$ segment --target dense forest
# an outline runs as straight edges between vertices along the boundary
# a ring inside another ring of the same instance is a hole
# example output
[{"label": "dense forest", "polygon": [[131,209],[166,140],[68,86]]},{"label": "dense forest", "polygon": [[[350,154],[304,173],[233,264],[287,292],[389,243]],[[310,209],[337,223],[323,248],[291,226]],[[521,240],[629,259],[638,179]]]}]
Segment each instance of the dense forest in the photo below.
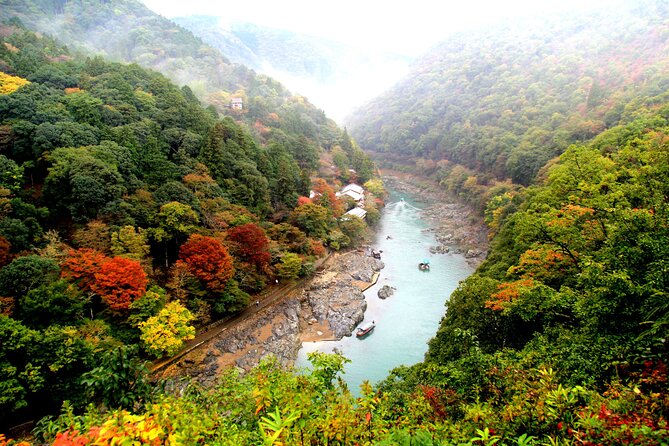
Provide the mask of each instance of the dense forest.
[{"label": "dense forest", "polygon": [[[355,126],[355,134],[386,158],[395,153],[480,210],[492,232],[488,258],[452,295],[423,363],[396,368],[382,383],[364,385],[356,398],[338,376],[347,360],[340,355],[311,354],[313,370],[302,373],[284,370],[271,357],[246,375],[230,369],[213,390],[192,383],[150,382],[144,360],[171,354],[202,324],[245,306],[251,294],[276,277],[290,279],[309,274],[326,248],[343,249],[362,235],[362,221],[337,219],[346,204],[334,199],[333,183],[371,178],[371,164],[347,132],[331,127],[330,139],[285,130],[281,118],[265,123],[262,133],[241,115],[219,116],[213,107],[203,108],[189,87],[178,87],[157,72],[73,53],[53,38],[25,30],[15,18],[0,29],[0,428],[31,415],[62,412],[37,422],[32,443],[61,445],[109,444],[332,445],[532,445],[669,444],[668,342],[669,324],[669,102],[667,92],[665,2],[641,2],[630,11],[609,11],[605,18],[548,19],[542,28],[503,28],[487,31],[478,40],[459,35],[425,57],[414,77],[366,109],[371,119]],[[29,444],[0,436],[0,446]],[[72,2],[35,2],[69,8]],[[314,177],[330,169],[329,180]]]},{"label": "dense forest", "polygon": [[[315,179],[322,149],[312,141],[283,132],[279,123],[266,129],[262,144],[230,117],[220,118],[212,107],[204,109],[188,87],[179,88],[161,74],[132,65],[107,62],[99,57],[79,58],[55,40],[26,30],[16,21],[0,26],[0,267],[0,412],[3,425],[54,410],[66,399],[79,406],[103,397],[102,382],[109,379],[110,367],[127,367],[126,361],[173,354],[201,325],[247,306],[250,293],[258,292],[277,278],[291,280],[312,273],[314,261],[330,248],[342,249],[362,236],[366,225],[358,219],[337,220],[350,204],[336,199],[332,187],[339,179]],[[337,140],[332,149],[341,163],[345,179],[350,179],[351,159],[363,167],[355,179],[362,181],[370,163],[344,131],[338,130]],[[306,199],[311,188],[320,194],[313,200]],[[134,382],[116,378],[132,391]],[[112,395],[113,401],[127,400],[127,395]]]},{"label": "dense forest", "polygon": [[366,150],[413,158],[424,158],[435,162],[447,160],[499,180],[507,178],[524,185],[528,185],[546,162],[565,151],[570,144],[586,141],[608,128],[634,119],[637,108],[644,103],[664,102],[668,83],[669,49],[667,41],[669,9],[664,1],[636,2],[601,13],[565,15],[507,23],[486,29],[455,34],[429,52],[415,64],[410,75],[389,91],[353,113],[349,119],[351,133]]},{"label": "dense forest", "polygon": [[545,180],[514,195],[501,209],[501,226],[489,256],[479,271],[463,282],[450,298],[446,314],[424,362],[411,367],[400,367],[375,387],[364,383],[361,397],[353,397],[343,381],[337,378],[346,359],[339,355],[312,354],[313,371],[297,375],[283,369],[270,358],[244,377],[232,370],[221,378],[220,386],[210,391],[191,384],[176,395],[169,391],[152,393],[142,386],[122,394],[135,404],[107,399],[106,411],[91,407],[82,415],[71,405],[65,405],[59,419],[44,419],[35,431],[40,438],[57,445],[96,444],[111,441],[136,441],[152,444],[238,444],[535,445],[666,444],[669,438],[669,393],[667,389],[667,328],[669,321],[667,270],[669,180],[669,104],[655,110],[639,109],[640,118],[602,133],[589,143],[570,147],[547,171]]},{"label": "dense forest", "polygon": [[[292,138],[303,137],[311,144],[329,147],[336,143],[338,136],[337,125],[300,95],[294,95],[274,79],[257,73],[243,65],[233,63],[216,49],[206,44],[190,32],[150,10],[137,0],[89,0],[79,1],[57,0],[14,0],[4,3],[0,9],[0,20],[16,18],[31,29],[57,38],[72,50],[88,55],[99,55],[111,61],[136,63],[141,66],[159,71],[178,85],[187,85],[195,96],[222,114],[227,114],[246,123],[259,139],[264,137],[267,126],[277,127]],[[242,98],[243,110],[230,109],[231,98]]]}]

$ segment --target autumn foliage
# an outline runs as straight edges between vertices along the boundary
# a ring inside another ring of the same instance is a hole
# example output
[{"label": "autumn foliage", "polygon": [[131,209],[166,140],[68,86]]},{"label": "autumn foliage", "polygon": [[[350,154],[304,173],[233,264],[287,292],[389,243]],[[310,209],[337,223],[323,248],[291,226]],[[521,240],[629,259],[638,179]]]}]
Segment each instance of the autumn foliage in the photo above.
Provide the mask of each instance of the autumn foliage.
[{"label": "autumn foliage", "polygon": [[11,245],[9,241],[4,237],[0,236],[0,268],[10,263],[12,259],[11,250]]},{"label": "autumn foliage", "polygon": [[316,196],[313,200],[314,203],[325,207],[331,210],[334,216],[337,217],[341,216],[344,212],[344,207],[342,202],[337,198],[333,188],[323,179],[318,178],[313,181],[312,188],[316,195]]},{"label": "autumn foliage", "polygon": [[312,204],[313,202],[309,197],[303,196],[298,197],[297,206],[301,206],[305,204]]},{"label": "autumn foliage", "polygon": [[153,416],[133,415],[124,411],[119,416],[104,423],[100,426],[91,426],[87,433],[74,429],[57,434],[52,446],[76,446],[92,444],[135,444],[160,445],[168,443],[168,436],[158,420]]},{"label": "autumn foliage", "polygon": [[99,295],[108,306],[113,310],[127,310],[132,302],[140,297],[145,293],[148,282],[146,274],[138,261],[133,260],[121,257],[116,257],[109,260],[103,264],[95,275],[95,281],[91,287],[92,291]]},{"label": "autumn foliage", "polygon": [[170,356],[176,354],[186,341],[194,338],[195,333],[195,329],[189,324],[194,318],[190,311],[177,301],[169,302],[157,315],[139,324],[141,332],[141,338],[144,343],[147,350],[156,357],[160,357],[165,354]]},{"label": "autumn foliage", "polygon": [[253,264],[259,269],[270,263],[271,258],[269,250],[269,241],[263,229],[254,223],[249,223],[232,228],[226,232],[229,239],[235,255],[239,257],[243,260]]},{"label": "autumn foliage", "polygon": [[179,253],[179,260],[185,263],[190,273],[196,277],[210,290],[219,292],[224,290],[227,282],[233,277],[234,271],[233,260],[227,250],[220,241],[215,238],[193,234],[186,243],[181,246]]},{"label": "autumn foliage", "polygon": [[17,90],[21,87],[30,83],[29,81],[20,77],[10,75],[6,73],[0,71],[0,94],[8,94],[12,93]]},{"label": "autumn foliage", "polygon": [[74,250],[70,250],[66,259],[61,265],[61,273],[62,277],[72,279],[76,281],[82,289],[90,291],[95,281],[95,276],[105,262],[109,260],[106,256],[97,250],[85,248]]},{"label": "autumn foliage", "polygon": [[499,291],[491,295],[489,300],[485,304],[486,307],[496,311],[503,310],[506,304],[510,303],[518,299],[523,291],[524,290],[530,288],[534,285],[534,281],[531,279],[524,279],[511,282],[506,282],[499,285],[498,286]]}]

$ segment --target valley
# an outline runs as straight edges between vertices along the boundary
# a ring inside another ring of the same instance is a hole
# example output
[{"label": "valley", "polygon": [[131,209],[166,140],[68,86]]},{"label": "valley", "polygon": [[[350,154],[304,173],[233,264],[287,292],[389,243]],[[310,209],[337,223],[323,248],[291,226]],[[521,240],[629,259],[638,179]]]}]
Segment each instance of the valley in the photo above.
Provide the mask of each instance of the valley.
[{"label": "valley", "polygon": [[[117,444],[226,445],[659,445],[669,440],[669,262],[669,1],[657,0],[561,2],[559,6],[485,1],[400,9],[397,3],[315,12],[309,5],[193,2],[188,10],[168,0],[150,6],[137,0],[9,0],[0,6],[0,446]],[[323,85],[343,107],[319,109],[308,83]],[[426,50],[405,72],[403,50]],[[415,39],[429,34],[442,36],[429,48]],[[386,73],[375,75],[376,62],[388,63]],[[176,10],[175,22],[155,11]],[[288,86],[272,76],[295,75]],[[321,31],[349,42],[328,40]]]}]

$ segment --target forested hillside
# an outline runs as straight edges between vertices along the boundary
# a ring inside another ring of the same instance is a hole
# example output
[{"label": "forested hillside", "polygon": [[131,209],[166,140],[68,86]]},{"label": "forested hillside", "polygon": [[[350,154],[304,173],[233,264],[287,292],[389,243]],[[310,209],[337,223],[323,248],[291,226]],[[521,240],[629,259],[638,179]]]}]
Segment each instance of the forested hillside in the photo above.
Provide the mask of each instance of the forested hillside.
[{"label": "forested hillside", "polygon": [[503,445],[660,445],[669,442],[669,401],[667,363],[669,222],[669,104],[655,110],[637,108],[638,118],[599,135],[589,144],[571,146],[548,171],[545,183],[530,187],[512,197],[501,209],[502,228],[495,239],[490,257],[478,272],[463,282],[450,298],[446,315],[423,363],[396,369],[376,388],[363,383],[361,397],[353,398],[343,381],[335,379],[346,359],[338,355],[314,354],[314,371],[297,375],[284,371],[271,358],[243,378],[231,370],[216,389],[204,390],[192,385],[176,396],[169,392],[152,396],[153,402],[133,411],[115,410],[111,414],[92,409],[78,416],[67,406],[58,420],[43,422],[36,433],[60,446],[110,441],[134,441],[162,443],[256,444]]},{"label": "forested hillside", "polygon": [[547,161],[565,151],[570,144],[588,140],[607,128],[633,120],[639,105],[663,102],[669,81],[668,9],[665,2],[644,1],[594,14],[567,15],[508,23],[490,28],[453,35],[418,61],[409,76],[389,91],[352,114],[349,127],[353,136],[368,150],[407,157],[451,161],[498,179],[511,178],[514,182],[528,185]]},{"label": "forested hillside", "polygon": [[[232,63],[222,54],[183,28],[151,11],[137,0],[88,0],[80,1],[58,0],[14,0],[4,3],[0,9],[0,20],[17,18],[30,29],[53,36],[73,50],[89,55],[100,55],[112,61],[131,62],[159,71],[178,85],[187,85],[195,95],[206,104],[214,106],[218,112],[228,114],[254,128],[256,138],[265,138],[268,126],[279,129],[292,138],[304,137],[309,144],[318,147],[330,148],[337,140],[337,126],[303,97],[292,94],[274,79],[261,75],[242,65]],[[242,98],[243,110],[230,109],[231,98]]]},{"label": "forested hillside", "polygon": [[[327,247],[340,250],[360,238],[364,225],[359,219],[338,220],[345,207],[325,180],[315,178],[320,147],[326,147],[332,179],[370,178],[372,166],[346,132],[309,116],[313,110],[298,97],[277,100],[278,109],[253,119],[252,111],[221,117],[213,107],[203,108],[191,88],[177,86],[155,71],[76,54],[52,37],[25,30],[15,18],[0,26],[0,427],[61,410],[61,416],[39,420],[30,442],[63,446],[90,444],[359,445],[659,445],[669,443],[669,140],[668,9],[665,2],[642,1],[630,10],[611,10],[603,17],[559,17],[531,26],[507,26],[453,38],[421,62],[413,77],[362,111],[354,133],[388,160],[402,156],[481,209],[493,235],[489,255],[480,268],[454,291],[423,363],[399,367],[377,385],[364,384],[357,398],[337,376],[347,360],[338,354],[313,354],[313,371],[292,374],[270,358],[244,376],[231,369],[212,390],[193,383],[149,382],[145,360],[175,353],[199,326],[244,307],[252,294],[278,278],[289,280],[310,274]],[[82,22],[64,27],[96,33],[86,18],[110,20],[114,12],[136,2],[38,1],[23,4],[26,24],[46,13],[41,27],[76,10]],[[10,440],[0,433],[0,446],[31,444]],[[367,221],[379,213],[370,207]]]},{"label": "forested hillside", "polygon": [[363,384],[361,397],[353,398],[343,382],[335,378],[346,360],[338,355],[313,355],[314,371],[294,376],[269,360],[242,378],[232,370],[215,390],[207,391],[191,385],[179,397],[170,393],[153,395],[153,403],[132,411],[117,410],[109,414],[92,409],[78,416],[67,406],[59,420],[44,422],[36,432],[59,446],[111,440],[225,444],[289,444],[552,445],[665,444],[669,439],[669,400],[667,366],[669,219],[669,105],[656,111],[640,108],[638,119],[598,135],[592,143],[570,147],[548,171],[545,182],[516,195],[503,207],[503,224],[487,261],[477,273],[463,282],[452,296],[439,332],[431,342],[425,362],[411,367],[400,367],[376,388]]},{"label": "forested hillside", "polygon": [[[347,204],[335,199],[333,190],[322,178],[314,181],[313,188],[322,194],[311,202],[308,197],[320,153],[304,137],[292,138],[276,127],[266,129],[267,144],[259,144],[250,133],[229,117],[220,118],[212,107],[204,109],[188,87],[179,88],[161,74],[133,65],[106,62],[102,57],[81,58],[56,41],[11,24],[0,25],[0,425],[57,410],[65,398],[78,407],[95,400],[132,407],[149,387],[147,374],[137,369],[137,356],[148,358],[174,354],[199,326],[245,307],[250,296],[278,278],[293,279],[312,273],[315,260],[325,254],[325,246],[342,249],[360,237],[366,225],[355,218],[337,221]],[[335,151],[366,166],[369,162],[345,133],[337,128]]]}]

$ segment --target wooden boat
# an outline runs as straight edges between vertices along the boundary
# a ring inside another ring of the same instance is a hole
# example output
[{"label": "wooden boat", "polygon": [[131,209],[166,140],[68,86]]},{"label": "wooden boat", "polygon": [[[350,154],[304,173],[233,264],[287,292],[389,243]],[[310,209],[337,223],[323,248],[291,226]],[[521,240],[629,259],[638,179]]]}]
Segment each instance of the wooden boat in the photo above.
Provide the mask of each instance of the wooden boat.
[{"label": "wooden boat", "polygon": [[375,327],[375,321],[370,321],[372,322],[367,322],[362,325],[357,329],[356,336],[360,338],[365,336],[371,332]]}]

